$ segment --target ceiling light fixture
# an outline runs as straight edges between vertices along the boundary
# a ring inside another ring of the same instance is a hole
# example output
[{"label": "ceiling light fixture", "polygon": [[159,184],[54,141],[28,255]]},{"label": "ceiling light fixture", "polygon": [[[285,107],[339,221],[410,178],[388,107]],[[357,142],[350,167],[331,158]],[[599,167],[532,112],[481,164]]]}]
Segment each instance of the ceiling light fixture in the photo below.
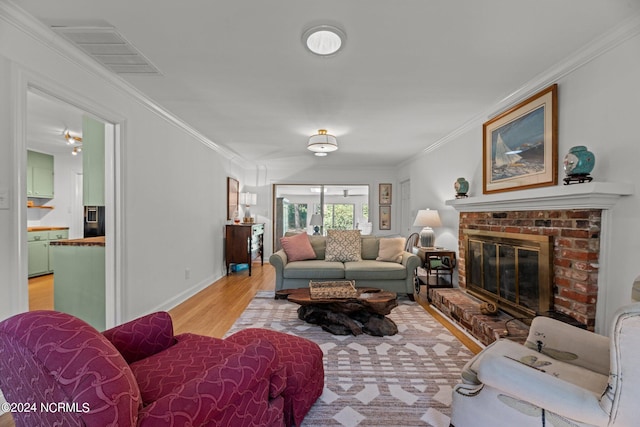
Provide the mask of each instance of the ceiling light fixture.
[{"label": "ceiling light fixture", "polygon": [[317,134],[310,137],[308,141],[308,150],[312,151],[317,156],[326,156],[328,152],[332,152],[338,149],[337,141],[336,137],[327,133],[327,130],[323,129],[319,129]]},{"label": "ceiling light fixture", "polygon": [[337,53],[344,47],[346,40],[346,35],[344,31],[336,27],[328,25],[319,25],[306,30],[303,34],[302,41],[306,48],[315,55],[326,57],[331,56]]},{"label": "ceiling light fixture", "polygon": [[72,136],[66,128],[63,132],[63,136],[66,140],[67,141],[67,145],[73,146],[72,153],[75,157],[78,153],[82,151],[82,137],[78,136]]},{"label": "ceiling light fixture", "polygon": [[78,136],[72,136],[68,130],[67,129],[64,133],[64,137],[67,141],[67,144],[72,145],[70,144],[82,143],[82,138]]}]

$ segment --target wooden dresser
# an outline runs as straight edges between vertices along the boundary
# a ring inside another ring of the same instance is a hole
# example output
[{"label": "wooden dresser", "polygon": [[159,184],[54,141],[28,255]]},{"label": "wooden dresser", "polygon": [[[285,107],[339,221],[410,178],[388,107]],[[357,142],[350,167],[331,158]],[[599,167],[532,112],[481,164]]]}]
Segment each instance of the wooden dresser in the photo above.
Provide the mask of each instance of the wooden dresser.
[{"label": "wooden dresser", "polygon": [[225,255],[227,275],[231,273],[231,264],[248,264],[249,275],[251,275],[251,262],[259,256],[262,266],[264,259],[263,243],[264,229],[264,224],[260,223],[250,224],[226,225],[226,231],[225,236],[226,240],[225,247]]}]

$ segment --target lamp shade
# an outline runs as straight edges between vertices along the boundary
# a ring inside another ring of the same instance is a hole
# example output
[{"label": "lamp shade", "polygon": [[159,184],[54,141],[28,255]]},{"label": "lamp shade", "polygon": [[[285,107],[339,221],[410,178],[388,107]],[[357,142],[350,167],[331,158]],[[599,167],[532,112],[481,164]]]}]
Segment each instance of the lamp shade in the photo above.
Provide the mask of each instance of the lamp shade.
[{"label": "lamp shade", "polygon": [[442,225],[439,215],[437,210],[431,210],[427,209],[425,210],[419,210],[415,220],[413,226],[420,226],[424,227],[419,234],[420,234],[420,247],[433,247],[434,240],[435,236],[432,227],[437,227]]},{"label": "lamp shade", "polygon": [[255,193],[243,192],[244,193],[240,193],[239,200],[240,204],[247,205],[245,206],[256,205],[257,203],[257,194]]},{"label": "lamp shade", "polygon": [[326,153],[336,151],[338,148],[337,140],[335,136],[328,134],[326,130],[320,129],[316,135],[312,135],[309,139],[307,149],[315,153]]},{"label": "lamp shade", "polygon": [[425,209],[427,210],[419,210],[412,226],[433,227],[437,227],[442,225],[439,215],[437,210]]},{"label": "lamp shade", "polygon": [[310,221],[310,225],[315,226],[321,226],[322,224],[322,216],[319,214],[313,214],[311,217]]}]

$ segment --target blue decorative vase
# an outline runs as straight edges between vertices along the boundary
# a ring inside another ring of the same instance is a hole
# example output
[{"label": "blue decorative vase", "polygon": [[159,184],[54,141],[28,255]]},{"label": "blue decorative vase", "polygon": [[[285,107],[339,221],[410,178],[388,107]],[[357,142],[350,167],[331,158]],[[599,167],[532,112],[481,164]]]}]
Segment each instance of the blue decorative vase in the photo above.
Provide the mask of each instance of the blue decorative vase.
[{"label": "blue decorative vase", "polygon": [[573,146],[564,158],[564,169],[567,176],[564,180],[566,185],[574,181],[581,183],[587,181],[591,181],[593,178],[589,176],[595,165],[595,157],[593,153],[587,150],[586,146]]},{"label": "blue decorative vase", "polygon": [[459,178],[458,178],[454,184],[454,187],[456,191],[456,198],[458,198],[467,197],[467,193],[469,189],[469,183],[465,178],[461,177]]}]

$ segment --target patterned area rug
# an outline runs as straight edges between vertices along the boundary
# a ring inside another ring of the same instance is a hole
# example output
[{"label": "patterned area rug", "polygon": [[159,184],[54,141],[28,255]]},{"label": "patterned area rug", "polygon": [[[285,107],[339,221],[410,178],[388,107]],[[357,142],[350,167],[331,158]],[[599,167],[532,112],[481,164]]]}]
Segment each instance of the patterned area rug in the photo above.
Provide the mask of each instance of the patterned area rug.
[{"label": "patterned area rug", "polygon": [[418,426],[449,427],[449,420],[452,388],[459,380],[462,367],[473,356],[470,351],[417,303],[399,298],[398,305],[389,316],[398,325],[399,333],[393,336],[375,337],[363,334],[359,336],[336,336],[324,331],[318,326],[308,324],[297,318],[297,304],[273,298],[273,292],[260,292],[232,327],[227,335],[248,327],[268,328],[308,338],[319,344],[324,353],[325,390],[306,417],[303,426],[311,427],[324,426],[396,426],[401,427]]}]

